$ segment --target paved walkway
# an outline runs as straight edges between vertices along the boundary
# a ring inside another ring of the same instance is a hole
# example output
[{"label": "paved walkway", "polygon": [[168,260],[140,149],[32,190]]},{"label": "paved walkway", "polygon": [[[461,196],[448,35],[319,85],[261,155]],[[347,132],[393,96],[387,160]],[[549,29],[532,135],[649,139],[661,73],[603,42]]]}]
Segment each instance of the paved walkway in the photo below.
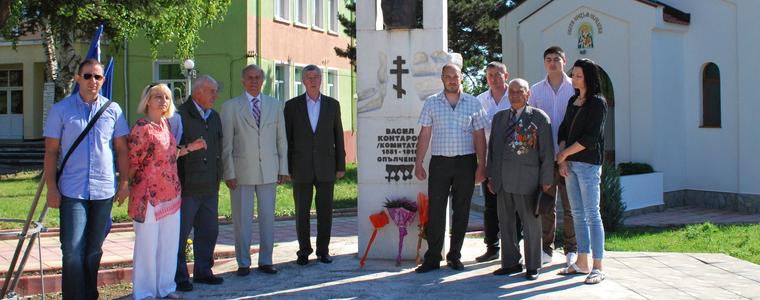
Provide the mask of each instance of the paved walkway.
[{"label": "paved walkway", "polygon": [[[103,247],[104,253],[101,262],[104,265],[122,264],[131,262],[132,258],[134,241],[134,231],[113,232],[108,235]],[[61,255],[59,239],[56,235],[52,237],[45,237],[41,239],[43,263],[43,268],[47,274],[61,269]],[[357,221],[355,217],[337,217],[333,219],[332,237],[345,237],[356,236]],[[219,226],[219,234],[215,253],[231,253],[234,258],[234,234],[232,224]],[[296,241],[295,220],[275,221],[275,242],[279,243],[284,242]],[[8,269],[16,247],[18,240],[0,240],[0,274],[5,274]],[[39,262],[36,244],[26,264],[26,270],[31,271],[39,270]],[[470,216],[470,227],[477,229],[482,227],[482,213],[472,212]],[[258,225],[254,223],[252,234],[252,244],[257,245],[259,240]],[[312,219],[312,236],[316,236],[316,220]]]},{"label": "paved walkway", "polygon": [[308,266],[299,266],[294,263],[292,254],[297,248],[297,242],[279,243],[275,251],[274,261],[280,271],[276,276],[253,272],[248,277],[238,277],[234,273],[238,265],[233,261],[217,265],[214,269],[216,274],[225,278],[225,283],[218,286],[196,284],[193,292],[184,293],[185,299],[244,299],[265,298],[288,299],[493,299],[497,298],[582,299],[760,299],[760,266],[720,254],[688,254],[621,252],[608,252],[605,261],[606,280],[597,286],[583,285],[583,276],[560,276],[556,274],[563,265],[564,258],[558,253],[551,264],[543,268],[538,281],[526,281],[521,273],[511,276],[494,276],[490,273],[499,267],[498,261],[477,264],[474,259],[482,250],[482,241],[476,238],[466,238],[462,258],[466,267],[464,271],[454,271],[445,267],[425,274],[413,273],[414,261],[405,261],[400,268],[391,260],[371,260],[360,270],[356,253],[356,237],[333,238],[331,245],[335,260],[332,264],[316,263],[313,255]]},{"label": "paved walkway", "polygon": [[634,216],[626,218],[624,222],[626,226],[651,226],[660,227],[675,226],[687,224],[700,224],[705,222],[709,222],[717,224],[739,224],[760,223],[760,214],[739,213],[731,211],[692,207],[678,207],[670,208],[661,212],[656,212]]},{"label": "paved walkway", "polygon": [[[467,266],[466,272],[456,272],[446,269],[423,275],[412,274],[413,262],[406,262],[401,268],[388,261],[370,261],[365,269],[358,269],[356,227],[357,217],[335,217],[333,224],[333,241],[330,249],[337,258],[333,265],[315,264],[300,268],[293,263],[297,246],[294,220],[276,221],[275,230],[276,247],[274,259],[282,273],[269,277],[258,273],[245,278],[235,276],[236,263],[232,259],[215,266],[215,272],[225,277],[228,283],[218,287],[201,286],[186,296],[191,299],[268,297],[299,298],[335,298],[352,297],[378,299],[453,297],[462,298],[477,295],[486,298],[503,297],[572,298],[624,298],[637,299],[660,298],[682,299],[705,298],[749,298],[760,299],[760,266],[719,254],[690,254],[609,252],[604,264],[610,279],[598,287],[590,287],[582,284],[582,277],[563,277],[555,275],[564,259],[558,252],[555,257],[555,264],[545,268],[539,282],[525,282],[521,276],[497,277],[489,274],[498,267],[497,263],[475,263],[474,258],[484,250],[481,238],[467,238],[463,251],[463,260]],[[760,222],[760,215],[748,215],[705,209],[679,208],[662,212],[637,216],[628,219],[627,225],[666,225],[710,221],[715,223]],[[118,264],[131,262],[134,236],[133,232],[114,232],[109,235],[104,246],[103,264]],[[60,245],[57,237],[43,237],[42,244],[43,267],[50,273],[60,268]],[[232,225],[222,225],[216,250],[220,252],[234,253],[234,239]],[[16,243],[15,239],[0,241],[0,273],[6,271]],[[476,229],[482,227],[482,213],[473,211],[470,215],[470,227]],[[39,269],[36,246],[27,264],[27,270]],[[253,244],[258,242],[258,227],[254,225]],[[312,219],[312,237],[316,228]]]}]

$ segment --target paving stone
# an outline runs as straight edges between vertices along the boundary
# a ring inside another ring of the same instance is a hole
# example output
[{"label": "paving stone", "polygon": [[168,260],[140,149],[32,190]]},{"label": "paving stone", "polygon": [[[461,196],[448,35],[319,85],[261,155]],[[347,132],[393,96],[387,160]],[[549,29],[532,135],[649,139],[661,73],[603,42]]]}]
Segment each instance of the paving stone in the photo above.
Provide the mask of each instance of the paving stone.
[{"label": "paving stone", "polygon": [[[214,271],[226,279],[223,286],[207,286],[185,295],[189,299],[213,299],[263,297],[298,299],[329,298],[353,298],[366,299],[431,298],[454,299],[506,297],[510,298],[565,299],[709,299],[760,298],[760,266],[722,254],[694,253],[606,252],[605,269],[607,280],[601,284],[592,286],[583,284],[584,276],[560,276],[555,274],[563,267],[564,256],[558,251],[554,264],[542,269],[539,281],[527,282],[520,274],[513,276],[494,276],[490,273],[499,267],[499,262],[475,263],[474,258],[482,253],[483,247],[481,238],[467,238],[462,252],[466,270],[460,273],[445,268],[426,274],[413,273],[414,262],[406,261],[398,268],[392,260],[376,260],[368,262],[364,269],[358,268],[356,228],[356,217],[334,218],[331,251],[335,256],[335,263],[328,265],[314,262],[314,255],[309,265],[303,267],[293,264],[297,247],[294,220],[277,221],[275,225],[275,262],[282,272],[273,276],[258,275],[241,278],[234,275],[236,264],[234,260],[217,264]],[[751,221],[760,222],[760,214],[741,214],[697,208],[682,207],[628,218],[627,222],[660,226],[676,223],[701,222],[708,218],[713,223]],[[104,244],[103,262],[123,261],[132,258],[134,232],[111,232]],[[41,240],[45,268],[60,268],[60,244],[57,237],[46,237]],[[221,225],[216,251],[230,251],[234,249],[234,237],[231,224]],[[17,241],[0,241],[0,271],[6,270]],[[473,211],[470,215],[470,227],[482,227],[482,213]],[[38,269],[37,254],[33,254],[27,263],[28,270]],[[258,245],[258,228],[255,222],[252,244]],[[316,220],[312,219],[312,236],[316,233]]]}]

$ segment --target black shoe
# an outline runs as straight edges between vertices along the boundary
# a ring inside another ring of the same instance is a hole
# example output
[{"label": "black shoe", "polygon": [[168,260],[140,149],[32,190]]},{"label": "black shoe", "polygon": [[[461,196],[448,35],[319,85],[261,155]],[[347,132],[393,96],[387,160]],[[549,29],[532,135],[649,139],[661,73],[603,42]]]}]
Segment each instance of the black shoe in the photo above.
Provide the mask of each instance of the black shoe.
[{"label": "black shoe", "polygon": [[193,284],[188,281],[183,281],[178,283],[177,284],[177,290],[180,291],[186,292],[194,290],[193,289]]},{"label": "black shoe", "polygon": [[423,263],[415,269],[415,272],[418,273],[425,273],[433,270],[437,270],[441,267],[438,265],[432,265]]},{"label": "black shoe", "polygon": [[298,257],[296,263],[299,265],[307,265],[309,261],[308,256],[306,255],[298,255]]},{"label": "black shoe", "polygon": [[332,257],[328,254],[324,254],[326,255],[318,255],[317,257],[318,261],[319,261],[326,264],[332,263],[333,261]]},{"label": "black shoe", "polygon": [[494,260],[499,258],[499,248],[488,248],[486,252],[483,255],[476,257],[476,262],[485,262]]},{"label": "black shoe", "polygon": [[526,279],[531,280],[537,280],[538,278],[539,273],[538,270],[527,270],[525,275]]},{"label": "black shoe", "polygon": [[447,260],[447,264],[449,267],[450,268],[454,270],[464,270],[464,266],[462,262],[461,261],[457,259],[458,260]]},{"label": "black shoe", "polygon": [[223,278],[212,275],[209,276],[201,278],[193,278],[193,282],[196,283],[200,283],[212,285],[217,285],[222,284],[224,280]]},{"label": "black shoe", "polygon": [[522,272],[523,268],[522,264],[518,264],[513,266],[505,268],[503,267],[493,271],[493,275],[498,275],[496,276],[504,275],[508,275],[517,273]]},{"label": "black shoe", "polygon": [[257,268],[260,272],[268,274],[275,274],[279,271],[272,265],[262,265]]},{"label": "black shoe", "polygon": [[246,276],[250,274],[250,267],[239,267],[236,272],[236,275],[239,276]]}]

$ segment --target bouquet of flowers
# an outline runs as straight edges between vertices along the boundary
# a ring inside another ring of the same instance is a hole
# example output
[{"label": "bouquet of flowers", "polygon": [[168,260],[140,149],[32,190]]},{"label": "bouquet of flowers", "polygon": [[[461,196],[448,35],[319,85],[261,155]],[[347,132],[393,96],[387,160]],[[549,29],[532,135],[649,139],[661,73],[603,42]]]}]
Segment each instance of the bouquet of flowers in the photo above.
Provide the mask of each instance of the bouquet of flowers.
[{"label": "bouquet of flowers", "polygon": [[383,211],[378,212],[380,213],[373,214],[368,217],[373,225],[374,230],[368,244],[364,254],[360,262],[360,268],[364,267],[368,253],[376,237],[378,230],[384,226],[389,223],[388,215]]},{"label": "bouquet of flowers", "polygon": [[416,264],[420,265],[420,255],[421,241],[426,238],[425,235],[425,231],[426,225],[428,221],[428,216],[429,200],[426,194],[420,192],[418,193],[417,202],[419,217],[420,217],[418,227],[419,231],[416,252]]},{"label": "bouquet of flowers", "polygon": [[384,206],[388,211],[392,220],[399,228],[399,240],[398,253],[396,261],[396,266],[401,266],[401,256],[404,238],[407,234],[407,227],[415,218],[417,210],[417,204],[405,198],[391,200],[387,199]]}]

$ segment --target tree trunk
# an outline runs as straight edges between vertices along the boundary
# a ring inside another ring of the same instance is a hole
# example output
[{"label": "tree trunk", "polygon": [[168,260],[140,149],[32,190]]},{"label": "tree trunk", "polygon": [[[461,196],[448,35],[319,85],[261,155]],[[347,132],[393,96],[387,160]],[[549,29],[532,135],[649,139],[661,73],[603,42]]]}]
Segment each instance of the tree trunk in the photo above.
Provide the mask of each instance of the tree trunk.
[{"label": "tree trunk", "polygon": [[0,28],[4,27],[10,15],[11,1],[9,0],[0,0]]},{"label": "tree trunk", "polygon": [[57,58],[55,40],[52,31],[47,22],[41,22],[41,32],[43,40],[43,45],[44,51],[46,58],[46,81],[53,82],[58,78]]},{"label": "tree trunk", "polygon": [[73,34],[70,32],[63,32],[58,36],[59,46],[57,49],[58,63],[59,70],[58,73],[58,77],[56,80],[57,91],[60,89],[62,93],[61,98],[69,95],[73,86],[74,76],[76,75],[78,64],[80,63],[81,57],[76,52],[73,45]]},{"label": "tree trunk", "polygon": [[47,22],[41,22],[42,26],[41,31],[43,39],[43,46],[46,57],[46,81],[55,83],[55,99],[57,101],[70,94],[74,76],[76,73],[80,57],[77,55],[72,43],[72,37],[71,33],[62,33],[56,36]]}]

